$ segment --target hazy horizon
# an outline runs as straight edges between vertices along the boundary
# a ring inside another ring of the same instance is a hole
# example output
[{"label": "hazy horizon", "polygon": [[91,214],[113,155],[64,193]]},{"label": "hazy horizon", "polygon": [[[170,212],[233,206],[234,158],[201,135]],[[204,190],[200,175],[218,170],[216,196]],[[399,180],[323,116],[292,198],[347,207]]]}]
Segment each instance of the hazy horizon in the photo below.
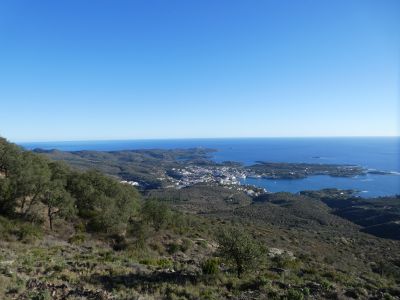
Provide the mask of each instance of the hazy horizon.
[{"label": "hazy horizon", "polygon": [[12,142],[21,144],[34,143],[57,143],[90,142],[108,142],[131,141],[147,141],[170,140],[213,140],[236,139],[353,139],[365,139],[372,138],[370,139],[381,138],[400,138],[399,134],[396,136],[392,136],[386,135],[388,136],[257,136],[241,137],[237,136],[217,137],[197,137],[193,138],[191,137],[171,138],[167,137],[161,138],[129,138],[115,139],[111,138],[107,139],[98,139],[56,140],[9,140]]}]

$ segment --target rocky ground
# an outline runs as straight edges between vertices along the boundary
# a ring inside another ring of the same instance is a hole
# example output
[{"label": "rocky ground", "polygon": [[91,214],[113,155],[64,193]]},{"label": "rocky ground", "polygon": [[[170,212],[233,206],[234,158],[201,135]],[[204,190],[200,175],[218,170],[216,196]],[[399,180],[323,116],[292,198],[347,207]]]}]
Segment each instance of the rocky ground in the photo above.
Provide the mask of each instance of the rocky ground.
[{"label": "rocky ground", "polygon": [[[208,205],[208,210],[198,210],[198,214],[183,214],[184,221],[181,226],[169,225],[158,231],[151,228],[134,228],[124,237],[107,237],[81,232],[76,228],[63,226],[62,232],[50,232],[46,229],[44,234],[36,234],[35,228],[27,228],[17,223],[7,228],[7,219],[0,222],[4,238],[0,245],[0,299],[400,299],[400,242],[393,240],[380,238],[360,232],[360,226],[331,213],[329,206],[321,201],[303,196],[302,200],[283,194],[277,194],[267,200],[251,203],[244,201],[233,205],[223,199],[215,200],[219,206]],[[229,226],[241,226],[262,242],[266,250],[258,267],[241,278],[237,278],[230,268],[217,254],[218,245],[214,235],[223,228]],[[208,275],[203,264],[210,259],[216,260],[217,270]],[[187,207],[190,200],[184,199],[180,201],[167,201],[177,209]],[[145,233],[145,239],[138,243],[137,236],[139,231]],[[198,197],[203,200],[203,205],[213,199]],[[198,207],[198,202],[194,201],[192,208]]]}]

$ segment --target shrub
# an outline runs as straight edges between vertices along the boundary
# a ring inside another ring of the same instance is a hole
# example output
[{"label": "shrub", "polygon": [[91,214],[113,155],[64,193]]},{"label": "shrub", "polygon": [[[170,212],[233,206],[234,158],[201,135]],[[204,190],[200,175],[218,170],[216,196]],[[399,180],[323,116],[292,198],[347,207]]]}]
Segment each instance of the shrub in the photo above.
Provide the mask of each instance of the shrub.
[{"label": "shrub", "polygon": [[156,240],[154,241],[150,243],[149,242],[149,246],[154,252],[155,250],[158,254],[162,255],[160,254],[165,254],[165,248],[161,241]]},{"label": "shrub", "polygon": [[192,246],[193,242],[189,239],[186,238],[182,239],[182,244],[180,246],[181,251],[184,252],[188,251]]},{"label": "shrub", "polygon": [[77,223],[74,227],[76,232],[81,233],[86,232],[86,227],[84,223],[82,222]]},{"label": "shrub", "polygon": [[119,233],[126,230],[127,225],[130,218],[136,210],[137,202],[139,196],[137,191],[133,187],[121,184],[117,181],[113,179],[103,175],[99,172],[95,171],[89,171],[84,173],[71,173],[68,180],[67,190],[76,200],[79,216],[87,220],[87,229],[97,232],[114,233]]},{"label": "shrub", "polygon": [[15,223],[10,220],[4,217],[0,216],[0,235],[2,238],[3,239],[7,239],[14,233],[15,229]]},{"label": "shrub", "polygon": [[285,253],[284,254],[275,256],[272,260],[278,268],[283,268],[296,269],[300,267],[301,263],[300,261],[293,257]]},{"label": "shrub", "polygon": [[173,261],[169,259],[165,258],[160,258],[162,259],[157,260],[156,264],[158,264],[156,265],[162,268],[171,268],[173,265]]},{"label": "shrub", "polygon": [[325,279],[321,279],[320,282],[320,283],[325,290],[331,290],[333,288],[333,284],[329,281]]},{"label": "shrub", "polygon": [[169,214],[170,214],[169,219],[170,224],[175,233],[183,235],[184,234],[188,232],[189,228],[188,226],[190,222],[189,217],[185,216],[183,213],[174,211],[170,211]]},{"label": "shrub", "polygon": [[222,231],[217,237],[219,245],[218,251],[220,256],[228,262],[232,264],[236,270],[239,279],[244,272],[255,268],[260,259],[263,252],[263,247],[246,232],[242,228],[237,227]]},{"label": "shrub", "polygon": [[35,300],[51,300],[52,298],[50,292],[47,290],[43,291],[32,292],[30,299]]},{"label": "shrub", "polygon": [[120,235],[116,235],[112,237],[112,244],[113,250],[117,251],[121,251],[127,249],[129,245],[125,237]]},{"label": "shrub", "polygon": [[78,233],[69,238],[68,242],[72,244],[83,244],[81,243],[85,242],[86,238],[85,234],[81,233]]},{"label": "shrub", "polygon": [[202,290],[201,290],[199,295],[200,297],[200,299],[211,300],[216,300],[221,298],[213,291],[214,290],[210,288],[206,288]]},{"label": "shrub", "polygon": [[180,245],[179,245],[175,243],[172,243],[168,245],[167,251],[169,254],[173,254],[179,251],[180,249]]},{"label": "shrub", "polygon": [[35,225],[28,223],[21,223],[19,227],[17,234],[18,239],[25,242],[31,242],[42,237],[43,233],[41,229],[36,225]]},{"label": "shrub", "polygon": [[167,204],[161,202],[156,200],[147,200],[143,205],[141,211],[141,215],[144,221],[152,225],[156,231],[158,231],[163,228],[169,223],[172,212],[171,211]]},{"label": "shrub", "polygon": [[203,274],[210,275],[214,275],[218,273],[218,269],[219,265],[217,260],[214,258],[210,258],[212,259],[207,259],[207,260],[203,262],[201,266]]},{"label": "shrub", "polygon": [[306,288],[303,288],[303,293],[305,296],[309,296],[310,294],[311,293],[309,288],[308,287],[304,287]]},{"label": "shrub", "polygon": [[131,221],[129,226],[128,229],[128,234],[134,238],[133,246],[138,249],[145,249],[147,245],[147,239],[150,235],[150,229],[148,224],[140,221]]},{"label": "shrub", "polygon": [[290,300],[302,300],[304,299],[304,295],[301,291],[294,289],[289,289],[287,293],[287,299]]}]

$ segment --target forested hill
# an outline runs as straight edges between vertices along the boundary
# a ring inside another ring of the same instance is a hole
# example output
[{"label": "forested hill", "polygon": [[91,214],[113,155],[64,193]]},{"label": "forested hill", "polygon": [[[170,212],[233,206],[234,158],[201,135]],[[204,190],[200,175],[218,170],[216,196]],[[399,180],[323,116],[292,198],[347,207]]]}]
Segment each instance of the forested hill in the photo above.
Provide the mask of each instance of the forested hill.
[{"label": "forested hill", "polygon": [[121,184],[116,180],[95,171],[78,172],[73,170],[64,163],[52,161],[38,154],[23,150],[17,146],[8,142],[4,138],[0,138],[0,214],[32,221],[33,222],[46,222],[52,230],[56,219],[75,220],[79,218],[93,231],[114,232],[123,230],[138,204],[139,194],[133,187]]}]

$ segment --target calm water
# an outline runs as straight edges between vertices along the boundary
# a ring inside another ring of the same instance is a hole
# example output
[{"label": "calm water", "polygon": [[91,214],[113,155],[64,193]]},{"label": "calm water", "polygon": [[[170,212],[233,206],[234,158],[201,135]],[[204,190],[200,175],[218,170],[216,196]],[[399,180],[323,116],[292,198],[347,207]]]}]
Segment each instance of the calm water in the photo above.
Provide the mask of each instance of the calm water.
[{"label": "calm water", "polygon": [[[258,160],[277,162],[298,162],[321,163],[355,164],[367,168],[400,173],[400,137],[394,138],[265,138],[243,139],[192,139],[170,140],[140,140],[118,141],[92,141],[21,143],[21,145],[28,149],[40,148],[45,149],[57,149],[66,151],[87,150],[96,150],[103,151],[154,148],[167,149],[201,147],[213,148],[219,150],[212,155],[214,160],[219,162],[227,160],[238,161],[248,165]],[[245,183],[264,187],[271,192],[282,191],[297,192],[302,190],[311,189],[315,190],[323,188],[334,187],[344,189],[356,189],[363,192],[359,194],[366,197],[400,194],[400,175],[369,175],[352,178],[338,178],[327,176],[314,176],[304,179],[289,180],[245,179]]]}]

